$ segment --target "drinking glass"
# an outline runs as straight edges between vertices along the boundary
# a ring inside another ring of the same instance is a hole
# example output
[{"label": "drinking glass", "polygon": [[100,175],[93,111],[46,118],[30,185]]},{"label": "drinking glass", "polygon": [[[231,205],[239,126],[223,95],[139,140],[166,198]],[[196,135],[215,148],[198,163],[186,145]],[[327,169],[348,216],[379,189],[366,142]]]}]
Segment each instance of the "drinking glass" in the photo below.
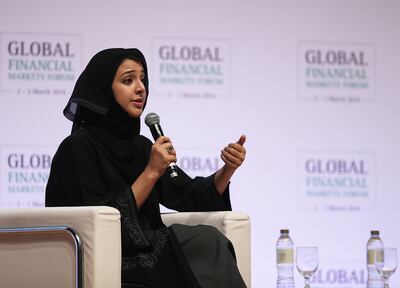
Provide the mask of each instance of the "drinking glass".
[{"label": "drinking glass", "polygon": [[317,247],[298,247],[296,250],[296,263],[297,269],[302,276],[304,277],[305,281],[305,288],[310,288],[310,286],[309,282],[312,275],[314,274],[318,267],[319,262],[318,257],[318,251]]},{"label": "drinking glass", "polygon": [[375,254],[375,265],[376,269],[381,276],[384,280],[384,286],[385,288],[389,288],[389,286],[388,282],[390,277],[395,271],[397,267],[397,249],[395,248],[383,248],[382,250],[378,250]]}]

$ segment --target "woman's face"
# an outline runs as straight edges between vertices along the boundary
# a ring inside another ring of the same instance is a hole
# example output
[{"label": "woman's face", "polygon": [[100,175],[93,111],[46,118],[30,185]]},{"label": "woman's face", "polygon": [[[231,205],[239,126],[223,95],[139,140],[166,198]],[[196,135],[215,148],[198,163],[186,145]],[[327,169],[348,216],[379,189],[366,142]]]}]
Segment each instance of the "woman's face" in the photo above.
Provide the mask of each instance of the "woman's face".
[{"label": "woman's face", "polygon": [[143,67],[141,63],[130,59],[125,59],[120,65],[116,72],[112,85],[112,90],[117,103],[128,113],[131,117],[136,118],[140,117],[143,111],[144,106],[147,95],[143,81],[145,77]]}]

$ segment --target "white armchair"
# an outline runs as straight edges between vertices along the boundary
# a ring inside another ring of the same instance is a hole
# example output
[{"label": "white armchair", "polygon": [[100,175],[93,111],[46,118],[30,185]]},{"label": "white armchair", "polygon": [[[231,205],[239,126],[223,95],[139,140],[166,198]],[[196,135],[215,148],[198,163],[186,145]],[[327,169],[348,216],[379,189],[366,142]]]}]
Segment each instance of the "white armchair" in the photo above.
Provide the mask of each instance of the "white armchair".
[{"label": "white armchair", "polygon": [[[89,206],[87,207],[63,207],[20,209],[0,209],[0,285],[5,288],[16,287],[44,288],[49,287],[67,288],[74,287],[97,288],[121,288],[121,255],[120,212],[114,208],[102,206]],[[207,224],[215,226],[231,240],[235,248],[239,269],[248,287],[250,287],[250,220],[246,214],[233,212],[199,212],[195,213],[172,213],[163,215],[163,220],[166,224],[179,223],[192,225],[197,224]]]}]

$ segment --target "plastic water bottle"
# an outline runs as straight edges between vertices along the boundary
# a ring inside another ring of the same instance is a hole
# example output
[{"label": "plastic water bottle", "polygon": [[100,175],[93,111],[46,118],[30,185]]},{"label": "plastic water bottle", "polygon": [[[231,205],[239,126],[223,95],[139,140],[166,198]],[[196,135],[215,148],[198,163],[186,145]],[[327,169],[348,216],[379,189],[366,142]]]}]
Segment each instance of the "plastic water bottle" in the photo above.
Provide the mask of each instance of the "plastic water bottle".
[{"label": "plastic water bottle", "polygon": [[281,232],[280,236],[277,241],[276,245],[278,278],[277,279],[277,288],[294,288],[294,279],[293,275],[294,263],[294,245],[292,240],[289,235],[289,229],[283,229],[279,231]]},{"label": "plastic water bottle", "polygon": [[375,230],[371,230],[371,235],[367,243],[367,269],[368,275],[367,284],[367,288],[380,288],[384,287],[384,283],[382,278],[377,271],[375,265],[375,259],[377,254],[383,255],[383,249],[384,245],[379,235],[379,231]]}]

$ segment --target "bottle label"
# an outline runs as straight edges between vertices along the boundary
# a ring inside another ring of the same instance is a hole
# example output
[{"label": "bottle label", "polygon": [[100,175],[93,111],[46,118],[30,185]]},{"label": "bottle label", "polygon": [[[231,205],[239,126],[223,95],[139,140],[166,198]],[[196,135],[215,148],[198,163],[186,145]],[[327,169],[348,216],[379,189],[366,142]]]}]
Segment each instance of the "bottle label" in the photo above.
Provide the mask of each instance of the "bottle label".
[{"label": "bottle label", "polygon": [[294,256],[293,249],[278,249],[277,252],[277,264],[285,264],[294,263]]},{"label": "bottle label", "polygon": [[383,262],[383,256],[384,258],[383,250],[381,249],[376,250],[372,249],[368,249],[367,252],[367,264],[370,265],[374,265],[376,260],[378,262]]}]

